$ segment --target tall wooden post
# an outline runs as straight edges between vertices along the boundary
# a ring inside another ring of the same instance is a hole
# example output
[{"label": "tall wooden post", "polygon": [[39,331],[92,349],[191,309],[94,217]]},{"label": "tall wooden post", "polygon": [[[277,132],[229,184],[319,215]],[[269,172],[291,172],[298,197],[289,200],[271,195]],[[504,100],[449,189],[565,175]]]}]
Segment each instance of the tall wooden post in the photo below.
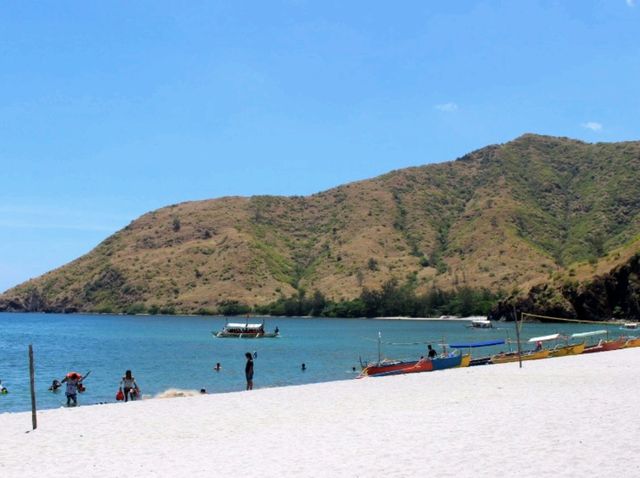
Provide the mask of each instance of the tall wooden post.
[{"label": "tall wooden post", "polygon": [[31,397],[32,413],[32,425],[34,431],[37,427],[36,407],[35,386],[35,376],[34,365],[33,348],[31,344],[29,346],[29,362],[30,384]]},{"label": "tall wooden post", "polygon": [[516,332],[517,342],[517,346],[519,363],[519,367],[522,368],[522,355],[520,337],[520,331],[519,329],[517,313],[515,307],[514,307],[513,311],[515,322]]}]

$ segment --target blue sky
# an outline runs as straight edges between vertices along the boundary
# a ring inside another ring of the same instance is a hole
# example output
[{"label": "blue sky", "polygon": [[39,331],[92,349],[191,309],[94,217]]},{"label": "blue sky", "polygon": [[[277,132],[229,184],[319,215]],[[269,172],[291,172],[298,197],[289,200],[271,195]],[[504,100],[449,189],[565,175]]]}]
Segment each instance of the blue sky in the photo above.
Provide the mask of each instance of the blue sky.
[{"label": "blue sky", "polygon": [[170,2],[156,0],[129,2],[16,2],[2,4],[0,17],[0,291],[55,268],[87,252],[105,238],[145,212],[178,202],[224,196],[261,194],[304,195],[404,167],[450,160],[485,145],[508,141],[527,131],[594,141],[640,140],[640,0],[404,1],[288,1]]}]

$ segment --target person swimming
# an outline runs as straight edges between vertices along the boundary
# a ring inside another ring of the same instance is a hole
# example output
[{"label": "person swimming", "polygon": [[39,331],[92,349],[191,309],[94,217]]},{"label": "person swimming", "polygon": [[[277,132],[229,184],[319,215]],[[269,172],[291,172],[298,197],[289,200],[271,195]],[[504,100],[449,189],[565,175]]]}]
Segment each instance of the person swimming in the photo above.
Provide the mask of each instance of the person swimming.
[{"label": "person swimming", "polygon": [[62,386],[59,380],[55,379],[52,382],[51,386],[49,387],[49,391],[56,392]]},{"label": "person swimming", "polygon": [[8,394],[8,389],[3,385],[2,384],[1,379],[0,381],[0,394],[4,395]]}]

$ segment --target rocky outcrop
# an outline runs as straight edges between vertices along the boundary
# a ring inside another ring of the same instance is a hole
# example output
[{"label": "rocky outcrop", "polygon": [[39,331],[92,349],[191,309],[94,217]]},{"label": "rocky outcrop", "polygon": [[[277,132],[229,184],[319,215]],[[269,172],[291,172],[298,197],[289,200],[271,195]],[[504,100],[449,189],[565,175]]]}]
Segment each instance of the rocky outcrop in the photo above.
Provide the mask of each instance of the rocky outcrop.
[{"label": "rocky outcrop", "polygon": [[490,313],[491,319],[513,320],[513,310],[522,311],[534,314],[553,317],[595,321],[604,321],[614,319],[640,320],[640,254],[636,254],[627,263],[617,267],[607,274],[596,277],[585,284],[579,285],[570,282],[559,288],[555,288],[547,284],[534,287],[530,290],[526,297],[510,298],[497,304]]}]

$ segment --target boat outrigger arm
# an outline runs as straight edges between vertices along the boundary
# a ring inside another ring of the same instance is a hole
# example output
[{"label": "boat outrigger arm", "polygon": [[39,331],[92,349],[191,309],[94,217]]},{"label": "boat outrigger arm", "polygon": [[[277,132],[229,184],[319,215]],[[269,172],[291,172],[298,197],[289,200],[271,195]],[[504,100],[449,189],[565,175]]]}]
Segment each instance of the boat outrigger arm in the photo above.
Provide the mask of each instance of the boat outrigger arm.
[{"label": "boat outrigger arm", "polygon": [[506,342],[503,340],[495,340],[493,341],[487,341],[471,343],[455,344],[449,344],[449,347],[458,349],[467,348],[474,348],[491,346],[504,344]]}]

